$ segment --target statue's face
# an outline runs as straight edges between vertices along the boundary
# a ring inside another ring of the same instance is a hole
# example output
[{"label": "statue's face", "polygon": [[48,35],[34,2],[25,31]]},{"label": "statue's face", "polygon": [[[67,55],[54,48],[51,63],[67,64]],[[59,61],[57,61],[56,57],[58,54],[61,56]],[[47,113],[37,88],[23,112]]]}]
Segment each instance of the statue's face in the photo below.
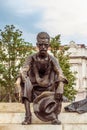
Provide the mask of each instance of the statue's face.
[{"label": "statue's face", "polygon": [[37,45],[39,49],[40,54],[43,55],[47,54],[47,52],[49,45],[49,40],[47,39],[40,39],[39,41],[38,39]]}]

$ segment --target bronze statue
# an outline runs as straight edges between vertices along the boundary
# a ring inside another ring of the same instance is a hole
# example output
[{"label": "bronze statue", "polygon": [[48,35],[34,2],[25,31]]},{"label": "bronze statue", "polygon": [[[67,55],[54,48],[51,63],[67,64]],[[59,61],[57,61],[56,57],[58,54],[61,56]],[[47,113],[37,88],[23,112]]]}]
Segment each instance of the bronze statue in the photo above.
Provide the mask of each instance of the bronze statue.
[{"label": "bronze statue", "polygon": [[20,75],[17,82],[20,81],[21,90],[22,102],[24,103],[25,107],[25,112],[26,110],[25,116],[25,120],[21,123],[24,125],[31,124],[32,120],[31,121],[32,117],[30,109],[30,103],[33,102],[34,106],[34,111],[37,117],[42,120],[45,121],[51,121],[53,125],[54,124],[61,124],[61,121],[58,120],[58,114],[60,113],[61,109],[62,102],[63,90],[64,83],[67,83],[67,81],[63,74],[63,73],[58,62],[56,58],[50,55],[47,51],[50,45],[50,36],[45,32],[40,32],[37,36],[37,46],[39,50],[39,52],[28,57],[25,62],[20,72]]}]

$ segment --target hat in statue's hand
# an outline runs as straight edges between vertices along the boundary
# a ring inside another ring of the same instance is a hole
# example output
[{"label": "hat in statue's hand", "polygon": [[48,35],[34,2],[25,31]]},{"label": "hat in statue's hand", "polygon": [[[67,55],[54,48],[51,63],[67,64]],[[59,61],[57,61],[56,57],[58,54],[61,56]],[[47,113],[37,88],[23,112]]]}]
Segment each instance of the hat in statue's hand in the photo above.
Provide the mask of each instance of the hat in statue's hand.
[{"label": "hat in statue's hand", "polygon": [[55,115],[55,111],[57,107],[57,104],[54,98],[54,92],[50,92],[46,91],[41,94],[42,95],[36,96],[38,97],[34,100],[33,104],[34,110],[35,115],[41,120],[44,121],[49,121],[53,120]]}]

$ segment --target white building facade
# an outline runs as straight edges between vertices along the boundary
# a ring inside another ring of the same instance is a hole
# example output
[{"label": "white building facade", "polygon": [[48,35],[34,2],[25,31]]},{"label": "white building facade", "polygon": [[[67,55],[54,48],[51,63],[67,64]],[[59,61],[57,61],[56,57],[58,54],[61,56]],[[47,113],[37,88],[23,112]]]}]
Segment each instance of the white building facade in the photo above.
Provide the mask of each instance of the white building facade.
[{"label": "white building facade", "polygon": [[76,74],[76,85],[74,86],[75,88],[78,92],[77,96],[76,94],[76,98],[75,100],[77,101],[85,98],[86,96],[86,94],[87,90],[86,92],[87,84],[87,47],[83,44],[76,44],[75,42],[71,41],[68,46],[70,47],[68,51],[69,53],[70,51],[70,59],[71,69],[74,73],[74,71],[78,72]]}]

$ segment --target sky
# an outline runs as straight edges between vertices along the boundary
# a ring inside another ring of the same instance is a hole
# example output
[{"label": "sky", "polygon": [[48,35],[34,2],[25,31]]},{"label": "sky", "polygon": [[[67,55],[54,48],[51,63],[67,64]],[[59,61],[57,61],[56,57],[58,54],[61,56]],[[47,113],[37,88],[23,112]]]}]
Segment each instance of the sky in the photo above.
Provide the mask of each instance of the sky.
[{"label": "sky", "polygon": [[71,40],[78,44],[83,44],[87,45],[87,0],[0,0],[0,29],[3,30],[6,25],[12,25],[12,24],[18,29],[23,32],[23,36],[21,37],[27,42],[31,42],[34,46],[36,43],[36,37],[39,32],[43,31],[47,32],[50,36],[50,37],[54,37],[59,34],[61,35],[61,44],[69,44]]}]

